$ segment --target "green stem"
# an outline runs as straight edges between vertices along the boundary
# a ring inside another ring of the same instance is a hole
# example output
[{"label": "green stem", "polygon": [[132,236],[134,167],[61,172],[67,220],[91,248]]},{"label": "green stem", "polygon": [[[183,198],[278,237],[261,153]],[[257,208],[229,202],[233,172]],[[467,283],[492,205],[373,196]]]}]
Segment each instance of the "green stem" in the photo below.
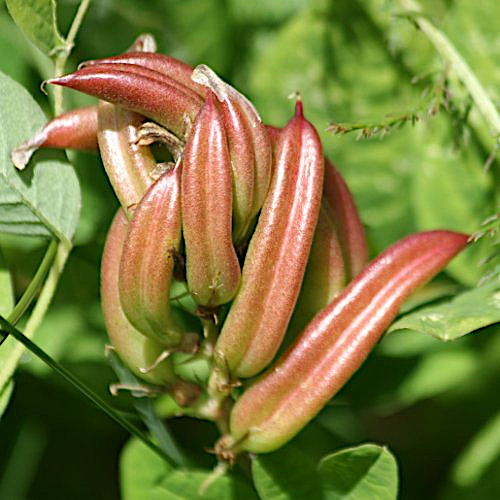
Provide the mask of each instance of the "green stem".
[{"label": "green stem", "polygon": [[56,254],[58,244],[56,239],[53,239],[50,243],[42,260],[33,278],[21,297],[8,317],[8,321],[14,325],[16,325],[33,300],[47,274]]},{"label": "green stem", "polygon": [[444,33],[437,28],[424,16],[420,14],[422,8],[416,0],[402,0],[403,7],[411,12],[410,17],[417,25],[420,30],[427,36],[438,52],[451,66],[460,80],[467,89],[477,107],[491,128],[494,135],[497,139],[500,135],[500,116],[495,106],[472,70]]},{"label": "green stem", "polygon": [[[71,248],[71,244],[64,242],[59,242],[53,262],[38,299],[26,324],[25,331],[25,336],[31,339],[44,317],[56,289],[58,281],[63,269]],[[15,369],[24,351],[23,344],[17,344],[12,348],[6,362],[2,365],[2,369],[0,373],[0,389],[7,383]]]},{"label": "green stem", "polygon": [[[82,22],[86,12],[90,4],[90,0],[82,0],[76,13],[65,40],[65,46],[63,50],[59,51],[55,59],[54,77],[56,78],[64,74],[64,69],[68,58],[74,46],[74,41]],[[63,91],[63,87],[59,86],[55,86],[54,91],[54,111],[56,116],[62,113],[64,109]]]},{"label": "green stem", "polygon": [[119,414],[114,408],[60,364],[52,358],[9,322],[0,315],[0,324],[4,330],[45,363],[69,382],[98,407],[133,435],[144,442],[148,447],[159,455],[170,464],[174,466],[173,462],[159,447],[149,440],[143,432],[133,424]]}]

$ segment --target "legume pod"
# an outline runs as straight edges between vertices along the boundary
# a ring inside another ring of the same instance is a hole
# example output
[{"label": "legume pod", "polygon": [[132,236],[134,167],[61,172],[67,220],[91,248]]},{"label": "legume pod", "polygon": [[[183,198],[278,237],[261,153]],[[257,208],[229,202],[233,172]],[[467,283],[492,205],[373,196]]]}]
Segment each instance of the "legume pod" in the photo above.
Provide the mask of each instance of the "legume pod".
[{"label": "legume pod", "polygon": [[207,307],[215,307],[228,302],[232,299],[238,287],[241,273],[237,256],[232,241],[231,232],[232,208],[231,164],[222,114],[212,92],[209,90],[206,102],[194,122],[191,135],[185,147],[182,170],[182,220],[185,245],[187,283],[194,300],[200,305]]},{"label": "legume pod", "polygon": [[211,69],[204,65],[198,65],[193,72],[192,79],[201,84],[205,85],[213,91],[221,105],[231,159],[233,186],[233,239],[236,245],[243,243],[247,240],[250,226],[263,205],[269,186],[271,176],[272,156],[271,142],[267,130],[254,106],[241,93],[218,77]]},{"label": "legume pod", "polygon": [[176,166],[170,170],[165,172],[148,190],[142,198],[133,213],[128,234],[124,244],[120,268],[119,287],[121,304],[126,317],[137,330],[163,345],[170,348],[180,345],[182,338],[182,330],[173,316],[169,303],[169,293],[174,267],[175,254],[180,250],[181,234],[180,165]]},{"label": "legume pod", "polygon": [[203,99],[195,92],[181,83],[161,73],[142,66],[131,64],[118,63],[96,65],[83,68],[73,73],[47,81],[47,83],[65,86],[97,97],[101,99],[139,113],[158,122],[174,133],[180,138],[184,138],[189,128],[189,122],[192,122],[203,103]]},{"label": "legume pod", "polygon": [[97,135],[101,157],[108,177],[122,206],[130,219],[133,210],[153,181],[151,174],[156,166],[156,162],[149,148],[137,144],[137,131],[143,121],[143,117],[136,113],[106,102],[100,102],[98,112],[98,130]]},{"label": "legume pod", "polygon": [[181,83],[195,92],[201,97],[205,99],[207,88],[195,82],[191,78],[193,68],[187,64],[173,57],[159,53],[130,51],[120,55],[94,60],[84,62],[80,67],[88,67],[98,65],[111,64],[131,64],[145,67],[163,74]]},{"label": "legume pod", "polygon": [[292,346],[252,386],[248,387],[232,409],[230,420],[230,437],[224,437],[222,442],[225,447],[257,453],[269,452],[283,445],[307,424],[334,395],[360,366],[395,317],[403,301],[418,287],[422,285],[443,269],[456,254],[466,246],[468,239],[467,235],[446,231],[431,231],[411,235],[391,246],[365,267],[346,289],[313,319]]},{"label": "legume pod", "polygon": [[97,132],[97,106],[91,106],[89,107],[77,108],[62,114],[52,119],[38,132],[34,136],[18,146],[12,151],[11,156],[13,162],[16,167],[21,170],[27,165],[32,155],[37,149],[42,148],[74,149],[78,150],[97,151],[98,147],[96,134]]},{"label": "legume pod", "polygon": [[[119,290],[119,271],[123,248],[128,232],[129,224],[124,212],[121,208],[115,216],[108,233],[103,253],[101,267],[101,303],[106,327],[110,340],[123,362],[139,377],[151,383],[164,386],[170,384],[175,379],[170,360],[165,360],[155,365],[156,362],[165,349],[163,345],[145,336],[133,327],[124,314],[121,304]],[[150,369],[154,364],[154,368]]]},{"label": "legume pod", "polygon": [[346,285],[353,278],[357,275],[368,261],[368,250],[365,233],[355,203],[347,185],[338,171],[329,160],[325,157],[325,172],[321,207],[318,221],[304,279],[291,324],[292,335],[301,330],[314,316],[318,312],[329,304],[333,299]]},{"label": "legume pod", "polygon": [[320,207],[324,166],[321,143],[316,130],[303,116],[302,105],[298,100],[295,115],[281,133],[277,143],[274,169],[270,187],[254,233],[250,241],[242,272],[241,285],[227,316],[215,347],[216,364],[210,385],[215,391],[223,389],[227,377],[249,377],[255,375],[269,364],[280,346],[294,308],[304,274]]}]

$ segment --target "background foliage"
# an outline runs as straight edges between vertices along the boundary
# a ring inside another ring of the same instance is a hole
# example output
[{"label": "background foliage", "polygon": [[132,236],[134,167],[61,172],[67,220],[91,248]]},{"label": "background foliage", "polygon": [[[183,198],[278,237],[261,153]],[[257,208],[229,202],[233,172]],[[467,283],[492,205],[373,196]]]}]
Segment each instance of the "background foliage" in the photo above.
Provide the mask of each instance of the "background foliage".
[{"label": "background foliage", "polygon": [[[366,225],[373,255],[411,231],[441,228],[481,234],[478,242],[405,306],[405,312],[353,380],[289,446],[252,462],[253,488],[244,475],[218,480],[206,492],[208,498],[297,498],[393,498],[399,485],[401,499],[495,499],[500,495],[500,409],[498,391],[500,372],[500,299],[497,221],[480,224],[498,211],[500,171],[495,152],[499,130],[482,115],[447,60],[416,25],[415,2],[388,0],[183,0],[95,0],[88,11],[66,69],[73,70],[80,61],[120,53],[143,31],[156,36],[161,51],[195,64],[205,62],[252,99],[266,122],[283,126],[294,107],[286,97],[297,90],[302,94],[307,118],[319,128],[326,151],[344,175],[353,192]],[[71,168],[62,155],[39,153],[31,178],[15,178],[7,156],[11,147],[37,130],[52,107],[40,90],[40,82],[53,74],[52,55],[64,50],[64,39],[79,3],[72,0],[10,0],[0,4],[0,202],[0,313],[7,314],[38,268],[50,232],[64,239],[74,237],[74,246],[51,307],[36,335],[36,342],[128,415],[134,415],[130,396],[110,397],[106,388],[117,379],[103,355],[106,340],[98,298],[98,269],[103,240],[117,204],[96,155],[70,153]],[[173,471],[135,439],[126,443],[128,435],[32,356],[24,354],[11,389],[13,338],[0,347],[0,413],[9,405],[0,423],[0,498],[72,498],[117,498],[121,487],[123,499],[192,497],[215,462],[205,449],[211,447],[217,434],[209,424],[184,418],[169,421],[191,468]],[[500,68],[499,3],[486,0],[429,0],[420,3],[426,17],[447,36],[478,78],[493,103],[499,103]],[[92,103],[88,97],[67,92],[66,108]],[[383,480],[382,491],[372,490],[374,479]]]}]

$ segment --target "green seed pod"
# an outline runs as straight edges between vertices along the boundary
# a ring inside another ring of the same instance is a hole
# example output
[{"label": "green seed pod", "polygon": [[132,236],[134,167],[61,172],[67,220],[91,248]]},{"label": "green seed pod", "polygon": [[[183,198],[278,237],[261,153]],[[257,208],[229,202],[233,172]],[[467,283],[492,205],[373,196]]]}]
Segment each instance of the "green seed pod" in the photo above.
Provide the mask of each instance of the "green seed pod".
[{"label": "green seed pod", "polygon": [[346,289],[313,319],[295,342],[254,384],[247,388],[232,410],[230,417],[230,436],[225,436],[220,446],[228,447],[233,452],[244,450],[255,453],[270,452],[283,445],[305,426],[335,394],[361,365],[395,317],[403,301],[416,289],[442,270],[455,255],[466,246],[468,239],[466,235],[445,231],[431,231],[411,235],[391,246],[365,267]]},{"label": "green seed pod", "polygon": [[112,344],[125,364],[139,377],[151,383],[164,386],[169,384],[175,379],[170,360],[164,360],[157,364],[155,364],[165,349],[163,345],[148,338],[134,328],[127,319],[121,306],[118,283],[119,279],[119,270],[123,247],[127,236],[129,224],[123,210],[118,210],[110,228],[104,249],[101,267],[101,302],[106,328]]},{"label": "green seed pod", "polygon": [[199,305],[211,308],[229,302],[233,297],[238,287],[240,278],[240,267],[231,236],[232,205],[231,164],[222,114],[210,91],[206,102],[194,122],[192,132],[185,148],[182,170],[182,208],[183,232],[185,243],[187,284],[194,299]]},{"label": "green seed pod", "polygon": [[307,262],[320,207],[323,178],[324,164],[320,139],[314,127],[304,119],[300,100],[295,115],[280,135],[276,148],[276,158],[270,189],[248,248],[242,273],[241,285],[227,316],[215,347],[217,364],[211,382],[212,391],[222,391],[229,377],[251,377],[266,367],[275,355],[282,341],[299,293]]},{"label": "green seed pod", "polygon": [[173,316],[169,303],[169,293],[173,274],[175,254],[179,251],[181,240],[180,168],[177,164],[172,170],[165,172],[148,190],[135,209],[130,224],[130,228],[124,246],[120,269],[119,285],[121,302],[124,313],[133,326],[139,331],[168,348],[178,346],[182,339],[182,330]]}]

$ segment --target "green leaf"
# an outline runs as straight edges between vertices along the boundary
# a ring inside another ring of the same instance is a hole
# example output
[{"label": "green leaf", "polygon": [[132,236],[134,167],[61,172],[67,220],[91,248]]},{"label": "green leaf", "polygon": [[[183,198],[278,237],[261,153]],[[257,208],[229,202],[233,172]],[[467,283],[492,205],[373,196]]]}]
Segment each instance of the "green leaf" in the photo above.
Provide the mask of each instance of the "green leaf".
[{"label": "green leaf", "polygon": [[39,48],[47,54],[52,55],[55,49],[63,49],[65,41],[59,33],[57,26],[56,11],[56,5],[55,0],[6,0],[9,11],[16,23],[23,31],[29,39],[33,41]]},{"label": "green leaf", "polygon": [[297,12],[313,3],[311,0],[289,0],[285,2],[270,2],[267,0],[255,0],[251,3],[245,0],[231,0],[230,3],[232,14],[238,22],[255,23],[264,23],[279,22],[297,13]]},{"label": "green leaf", "polygon": [[[0,314],[7,317],[14,307],[14,296],[12,280],[10,272],[5,262],[2,252],[0,250]],[[0,418],[7,407],[13,388],[13,381],[9,377],[5,384],[0,384]],[[3,347],[7,353],[8,346],[12,339],[7,339],[0,346],[0,368],[2,365],[1,361],[5,353],[1,351]],[[0,342],[4,337],[0,336]]]},{"label": "green leaf", "polygon": [[7,407],[14,388],[14,384],[12,380],[11,380],[2,388],[0,388],[0,420]]},{"label": "green leaf", "polygon": [[462,293],[447,302],[423,308],[404,316],[391,325],[390,332],[402,329],[414,330],[428,334],[442,341],[454,340],[471,332],[500,321],[500,278],[479,287]]},{"label": "green leaf", "polygon": [[177,469],[168,474],[161,484],[155,491],[154,499],[163,500],[179,500],[201,498],[205,500],[254,500],[258,498],[251,487],[229,474],[224,475],[219,477],[212,482],[211,472],[194,471],[182,469]]},{"label": "green leaf", "polygon": [[134,438],[127,443],[120,457],[120,481],[121,493],[123,500],[136,500],[140,499],[157,500],[176,500],[198,498],[199,492],[203,485],[207,485],[203,495],[204,500],[255,500],[256,496],[251,487],[231,475],[222,475],[210,483],[211,472],[195,471],[184,469],[174,469],[148,448],[141,442]]},{"label": "green leaf", "polygon": [[47,121],[39,107],[25,89],[1,72],[0,74],[0,231],[19,235],[46,236],[56,235],[60,239],[69,241],[74,233],[78,219],[80,207],[80,192],[78,180],[72,167],[66,162],[52,155],[40,154],[32,167],[22,172],[17,172],[10,159],[10,153],[14,147],[33,135]]},{"label": "green leaf", "polygon": [[453,349],[449,345],[447,349],[429,353],[420,360],[418,364],[399,384],[397,392],[397,401],[405,405],[410,405],[420,400],[432,397],[454,388],[462,386],[467,383],[480,367],[480,360],[473,350],[461,348]]},{"label": "green leaf", "polygon": [[323,458],[319,465],[319,472],[322,479],[323,489],[326,500],[393,500],[397,498],[398,486],[398,466],[395,458],[387,448],[372,444],[365,444],[356,447],[344,449]]},{"label": "green leaf", "polygon": [[452,474],[453,481],[457,486],[466,487],[476,483],[497,458],[500,457],[500,412],[497,412],[483,427],[474,437],[460,456],[453,467]]},{"label": "green leaf", "polygon": [[316,464],[302,451],[292,445],[289,445],[271,454],[258,455],[252,462],[252,474],[255,486],[261,499],[265,500],[308,499],[313,500],[323,498],[318,486],[319,480],[316,469]]},{"label": "green leaf", "polygon": [[10,313],[14,306],[14,294],[12,280],[11,275],[4,258],[2,251],[0,249],[0,314],[6,317]]},{"label": "green leaf", "polygon": [[[150,397],[144,396],[135,396],[133,393],[133,404],[139,415],[144,423],[158,443],[158,446],[171,458],[173,463],[180,465],[186,465],[186,460],[166,425],[160,418]],[[111,351],[108,355],[108,359],[114,371],[117,375],[121,383],[130,387],[139,386],[140,382],[134,375],[121,361],[117,354]]]},{"label": "green leaf", "polygon": [[[427,230],[439,228],[471,233],[478,230],[483,219],[495,212],[491,205],[492,177],[482,169],[483,162],[474,155],[474,150],[471,146],[465,150],[453,151],[441,130],[449,128],[443,120],[435,119],[424,135],[428,146],[422,150],[425,155],[419,169],[415,171],[412,186],[412,195],[417,223],[420,230]],[[470,286],[475,285],[481,276],[488,270],[488,266],[480,266],[481,262],[492,253],[490,240],[485,238],[464,251],[448,265],[447,272],[460,281]]]},{"label": "green leaf", "polygon": [[137,500],[143,498],[150,498],[148,492],[155,488],[164,476],[171,470],[170,466],[155,453],[148,448],[143,442],[133,438],[128,441],[123,450],[120,457],[120,481],[121,493],[123,500]]}]

